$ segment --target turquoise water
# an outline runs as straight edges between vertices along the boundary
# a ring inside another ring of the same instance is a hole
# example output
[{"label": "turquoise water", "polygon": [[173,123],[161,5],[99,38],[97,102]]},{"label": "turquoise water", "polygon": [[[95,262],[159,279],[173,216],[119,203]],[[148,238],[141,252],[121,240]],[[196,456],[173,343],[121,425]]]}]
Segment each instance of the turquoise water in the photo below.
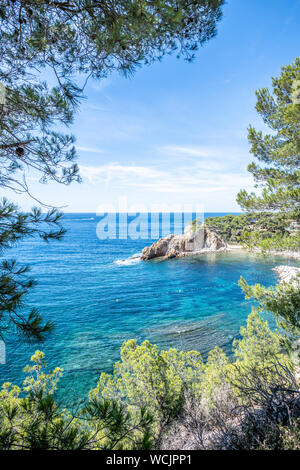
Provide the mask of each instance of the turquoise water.
[{"label": "turquoise water", "polygon": [[7,364],[0,366],[0,382],[9,381],[20,384],[24,377],[22,369],[35,349],[42,349],[46,354],[48,365],[63,367],[65,372],[61,382],[60,397],[64,402],[76,401],[87,396],[89,389],[95,385],[101,371],[111,371],[113,363],[119,358],[119,350],[122,342],[130,338],[136,338],[139,342],[147,339],[163,348],[174,347],[186,350],[193,349],[199,350],[205,356],[210,349],[217,345],[230,354],[232,341],[239,333],[240,326],[244,325],[251,308],[250,302],[245,301],[238,284],[239,276],[243,275],[250,283],[259,282],[269,285],[276,282],[276,277],[271,268],[279,264],[298,265],[295,261],[281,258],[271,259],[257,259],[244,253],[238,254],[208,254],[191,258],[175,259],[166,261],[132,262],[127,258],[141,251],[144,246],[151,244],[152,240],[99,240],[96,235],[98,218],[93,214],[66,214],[64,225],[69,230],[64,240],[47,245],[37,240],[29,240],[9,252],[9,257],[16,257],[21,261],[32,266],[32,276],[38,279],[38,284],[28,297],[28,307],[38,307],[44,318],[54,320],[56,324],[56,329],[43,345],[29,345],[21,342],[13,335],[6,339]]}]

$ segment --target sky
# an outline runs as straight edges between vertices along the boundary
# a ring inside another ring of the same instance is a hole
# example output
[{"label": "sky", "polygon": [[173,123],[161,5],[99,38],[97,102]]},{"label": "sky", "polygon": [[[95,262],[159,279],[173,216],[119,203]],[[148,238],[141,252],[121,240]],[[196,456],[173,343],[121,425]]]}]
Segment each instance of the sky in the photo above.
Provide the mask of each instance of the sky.
[{"label": "sky", "polygon": [[[250,190],[254,187],[251,176],[247,171],[247,166],[252,160],[247,139],[247,129],[250,123],[259,129],[266,130],[255,110],[255,89],[271,86],[271,76],[279,76],[281,66],[292,62],[300,53],[300,0],[229,0],[223,10],[223,20],[218,24],[218,35],[199,50],[193,63],[188,63],[173,56],[166,57],[160,62],[138,69],[131,79],[125,78],[117,73],[102,81],[90,81],[85,91],[86,98],[82,104],[70,131],[76,136],[79,168],[84,182],[65,187],[56,183],[40,184],[35,175],[30,177],[31,192],[45,203],[64,208],[64,212],[100,212],[123,207],[145,211],[153,207],[170,209],[200,205],[207,212],[227,212],[240,210],[235,200],[241,187]],[[5,195],[27,210],[36,204],[28,198],[5,191]]]}]

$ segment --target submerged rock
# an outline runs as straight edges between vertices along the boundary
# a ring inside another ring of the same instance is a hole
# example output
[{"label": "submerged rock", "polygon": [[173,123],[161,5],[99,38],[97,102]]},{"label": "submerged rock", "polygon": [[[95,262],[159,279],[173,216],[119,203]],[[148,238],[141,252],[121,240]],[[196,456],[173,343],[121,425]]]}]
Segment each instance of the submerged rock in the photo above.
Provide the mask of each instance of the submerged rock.
[{"label": "submerged rock", "polygon": [[226,249],[226,243],[214,232],[213,232],[203,225],[195,230],[190,224],[185,230],[184,234],[176,236],[172,234],[155,242],[151,246],[143,248],[141,259],[144,260],[148,260],[161,257],[167,259],[185,256],[208,251],[219,251]]}]

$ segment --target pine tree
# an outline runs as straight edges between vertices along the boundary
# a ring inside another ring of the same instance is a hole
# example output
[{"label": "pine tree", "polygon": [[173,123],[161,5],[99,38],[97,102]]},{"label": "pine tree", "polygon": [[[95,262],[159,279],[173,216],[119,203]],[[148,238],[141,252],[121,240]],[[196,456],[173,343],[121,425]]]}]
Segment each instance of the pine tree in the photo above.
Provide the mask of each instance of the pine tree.
[{"label": "pine tree", "polygon": [[[79,0],[74,2],[42,0],[38,1],[2,1],[0,8],[0,50],[1,64],[0,71],[1,93],[0,115],[1,135],[0,145],[2,162],[0,176],[0,186],[12,187],[19,191],[29,191],[28,187],[23,178],[16,179],[16,174],[26,166],[40,172],[43,181],[52,180],[67,184],[78,178],[78,167],[71,162],[75,159],[74,137],[55,132],[54,124],[71,124],[76,109],[83,95],[85,84],[89,77],[102,78],[114,71],[130,74],[140,65],[150,63],[176,50],[188,60],[192,59],[197,48],[216,34],[216,23],[221,17],[221,6],[225,0],[165,1],[120,0],[116,1]],[[54,77],[57,85],[51,88],[41,79],[40,72],[44,69],[44,73]]]},{"label": "pine tree", "polygon": [[[287,250],[300,251],[300,233],[297,227],[300,223],[300,57],[289,65],[283,66],[279,78],[273,78],[273,94],[266,88],[261,89],[256,92],[257,100],[256,109],[271,132],[266,135],[250,126],[248,134],[248,138],[251,145],[251,153],[256,157],[260,164],[254,162],[249,165],[248,169],[252,174],[258,186],[262,186],[262,192],[259,196],[254,193],[248,193],[244,190],[240,191],[237,200],[241,207],[257,219],[262,217],[270,219],[277,219],[277,224],[273,233],[269,233],[259,230],[255,230],[251,233],[245,234],[244,240],[248,246],[260,247],[264,250],[282,251]],[[284,329],[288,334],[285,338],[284,345],[285,349],[298,354],[295,360],[299,362],[299,335],[300,330],[299,315],[300,284],[295,280],[292,284],[284,283],[278,286],[267,288],[258,284],[251,286],[241,277],[240,284],[248,299],[252,298],[260,303],[261,308],[274,314],[279,327]],[[287,230],[292,219],[295,224],[295,230]]]},{"label": "pine tree", "polygon": [[133,426],[132,417],[125,407],[112,400],[92,399],[89,404],[73,413],[59,407],[55,400],[54,392],[57,388],[63,370],[58,367],[47,373],[43,352],[37,350],[31,358],[31,364],[26,366],[24,370],[27,375],[21,388],[6,382],[0,390],[0,450],[87,450],[148,449],[152,446],[151,436],[149,430],[153,417],[141,406]]},{"label": "pine tree", "polygon": [[[290,218],[300,223],[300,58],[296,58],[295,62],[283,67],[280,76],[273,79],[273,94],[266,88],[261,89],[256,92],[257,100],[256,109],[271,132],[266,135],[250,126],[248,132],[248,139],[251,146],[251,152],[260,163],[253,162],[248,166],[248,170],[253,176],[258,187],[262,187],[262,194],[258,195],[241,190],[237,197],[238,202],[242,208],[248,212],[263,213],[270,211],[277,214],[278,218],[283,216],[288,225]],[[298,236],[293,243],[294,247],[300,247],[300,240]],[[291,243],[286,235],[287,246]],[[284,246],[280,240],[281,248]],[[278,239],[282,238],[282,233]],[[277,238],[274,245],[276,247]]]},{"label": "pine tree", "polygon": [[[83,95],[85,86],[89,78],[101,79],[116,71],[130,76],[139,65],[147,65],[175,51],[189,61],[193,59],[196,49],[216,35],[216,23],[221,19],[221,10],[224,0],[173,0],[169,1],[123,0],[78,0],[73,2],[45,0],[3,0],[0,6],[0,155],[0,187],[31,195],[39,203],[37,196],[32,195],[26,177],[26,170],[32,170],[40,176],[42,182],[53,180],[64,185],[80,179],[75,159],[74,136],[57,131],[57,127],[70,126]],[[43,322],[38,312],[20,313],[24,297],[34,282],[26,278],[28,267],[19,265],[15,262],[3,261],[0,270],[0,333],[13,324],[29,338],[41,340],[53,325]],[[28,236],[39,236],[47,241],[61,238],[63,230],[60,224],[61,214],[54,209],[43,215],[38,208],[27,214],[21,211],[13,204],[5,200],[0,204],[0,251],[6,249]],[[51,88],[41,77],[41,72],[55,80],[55,85]]]},{"label": "pine tree", "polygon": [[[46,334],[53,329],[53,323],[49,322],[43,322],[41,317],[36,309],[31,309],[29,313],[22,311],[24,297],[35,284],[33,280],[27,277],[29,266],[21,265],[14,260],[2,260],[0,266],[0,336],[3,336],[5,331],[14,327],[27,339],[42,340]],[[1,253],[25,238],[37,236],[47,242],[54,239],[57,240],[61,239],[65,232],[61,225],[61,220],[62,214],[53,208],[46,213],[42,213],[40,209],[34,208],[30,213],[25,213],[19,210],[17,206],[5,199],[0,202],[0,247]]]}]

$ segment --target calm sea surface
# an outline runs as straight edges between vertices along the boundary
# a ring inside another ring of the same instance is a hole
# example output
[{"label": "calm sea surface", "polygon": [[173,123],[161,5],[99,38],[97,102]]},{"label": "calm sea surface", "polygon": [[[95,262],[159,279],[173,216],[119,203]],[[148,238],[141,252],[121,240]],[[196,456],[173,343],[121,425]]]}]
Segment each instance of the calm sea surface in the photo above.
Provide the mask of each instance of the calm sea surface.
[{"label": "calm sea surface", "polygon": [[[129,260],[130,256],[140,252],[144,246],[152,244],[152,240],[119,240],[113,239],[99,240],[96,234],[96,227],[100,219],[94,214],[65,214],[64,226],[69,230],[63,241],[46,244],[36,240],[28,240],[5,254],[7,258],[15,258],[32,266],[31,275],[38,280],[38,284],[28,297],[28,307],[38,307],[45,319],[55,320],[56,329],[45,343],[37,346],[22,343],[14,335],[6,338],[6,365],[0,365],[0,382],[9,381],[20,384],[24,378],[22,370],[35,350],[40,349],[45,352],[49,367],[60,366],[65,370],[61,383],[59,395],[63,402],[73,402],[86,397],[90,388],[95,386],[101,371],[111,371],[113,364],[119,357],[119,350],[122,342],[130,338],[135,338],[140,342],[147,339],[163,348],[175,347],[186,350],[193,349],[199,350],[205,356],[210,349],[217,345],[230,354],[232,341],[239,333],[240,326],[245,324],[247,316],[251,310],[251,303],[245,300],[237,283],[241,274],[251,283],[259,282],[269,285],[277,281],[272,268],[279,264],[297,265],[296,261],[280,258],[260,259],[244,254],[207,254],[196,257],[165,261],[140,262]],[[208,216],[225,214],[204,214]]]}]

